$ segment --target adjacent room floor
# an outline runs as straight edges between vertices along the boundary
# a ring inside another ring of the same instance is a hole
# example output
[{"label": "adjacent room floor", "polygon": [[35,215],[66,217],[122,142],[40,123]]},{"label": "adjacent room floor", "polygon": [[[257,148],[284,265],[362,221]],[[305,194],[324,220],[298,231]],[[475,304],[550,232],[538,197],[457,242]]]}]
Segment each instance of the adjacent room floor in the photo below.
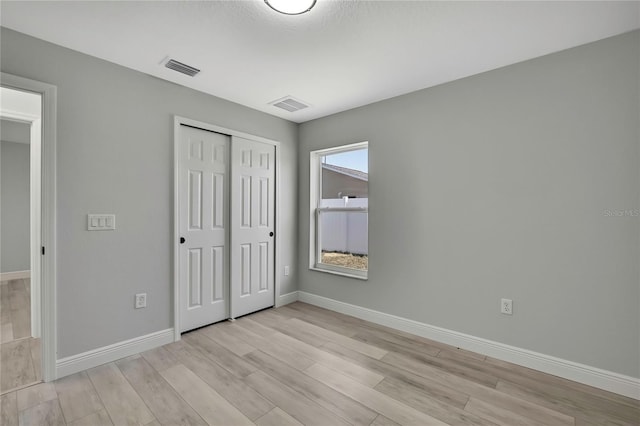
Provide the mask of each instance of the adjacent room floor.
[{"label": "adjacent room floor", "polygon": [[51,383],[44,383],[2,396],[2,425],[39,424],[100,425],[142,424],[245,425],[404,425],[637,425],[640,418],[638,401],[445,345],[305,304],[295,303],[284,307],[264,311],[230,322],[224,322],[183,335],[182,341],[82,372]]},{"label": "adjacent room floor", "polygon": [[11,390],[21,388],[41,381],[41,356],[40,339],[31,338],[30,293],[30,279],[18,279],[17,280],[5,281],[0,282],[0,393],[5,393]]}]

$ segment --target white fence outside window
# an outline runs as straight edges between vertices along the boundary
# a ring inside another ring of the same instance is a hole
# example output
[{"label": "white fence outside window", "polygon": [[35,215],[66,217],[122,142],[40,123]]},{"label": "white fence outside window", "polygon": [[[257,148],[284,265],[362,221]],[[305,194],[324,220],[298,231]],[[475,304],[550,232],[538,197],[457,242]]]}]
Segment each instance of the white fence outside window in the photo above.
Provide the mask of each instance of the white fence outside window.
[{"label": "white fence outside window", "polygon": [[[323,210],[319,216],[320,224],[320,246],[322,251],[329,251],[344,252],[363,255],[368,255],[368,215],[366,212],[350,211],[337,211]],[[351,199],[322,199],[320,208],[343,208],[347,207],[368,208],[368,198],[353,198]]]}]

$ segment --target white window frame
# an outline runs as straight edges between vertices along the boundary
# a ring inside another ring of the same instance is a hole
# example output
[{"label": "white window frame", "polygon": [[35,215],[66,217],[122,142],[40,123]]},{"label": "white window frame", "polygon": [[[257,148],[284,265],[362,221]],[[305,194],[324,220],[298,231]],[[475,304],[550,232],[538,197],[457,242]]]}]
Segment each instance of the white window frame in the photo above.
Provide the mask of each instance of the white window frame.
[{"label": "white window frame", "polygon": [[360,207],[320,207],[320,202],[322,194],[322,174],[321,159],[323,156],[362,149],[368,149],[369,145],[368,141],[365,141],[332,148],[310,151],[310,200],[309,221],[310,225],[309,230],[310,234],[309,243],[309,269],[312,270],[364,280],[368,280],[368,270],[364,271],[355,269],[320,263],[319,258],[321,251],[319,235],[319,217],[321,212],[331,211],[332,212],[355,212],[368,213],[368,208]]}]

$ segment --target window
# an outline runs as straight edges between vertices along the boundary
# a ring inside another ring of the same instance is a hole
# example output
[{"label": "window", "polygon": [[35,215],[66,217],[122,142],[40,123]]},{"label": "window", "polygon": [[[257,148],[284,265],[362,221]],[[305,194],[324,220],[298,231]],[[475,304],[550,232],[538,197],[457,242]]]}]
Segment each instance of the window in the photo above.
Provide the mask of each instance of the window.
[{"label": "window", "polygon": [[310,268],[316,270],[365,279],[367,278],[368,264],[368,142],[354,144],[311,152],[310,159]]}]

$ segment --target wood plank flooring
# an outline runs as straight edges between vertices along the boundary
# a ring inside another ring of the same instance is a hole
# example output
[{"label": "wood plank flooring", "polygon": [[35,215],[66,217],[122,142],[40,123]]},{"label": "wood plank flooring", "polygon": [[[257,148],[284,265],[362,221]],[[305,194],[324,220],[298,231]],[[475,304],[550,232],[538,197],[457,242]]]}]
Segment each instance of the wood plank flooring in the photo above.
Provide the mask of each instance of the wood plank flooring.
[{"label": "wood plank flooring", "polygon": [[3,343],[23,338],[31,337],[30,298],[30,279],[15,279],[17,280],[4,281],[0,282],[0,325],[2,334],[0,342]]},{"label": "wood plank flooring", "polygon": [[41,381],[41,356],[40,339],[31,338],[30,293],[30,279],[18,279],[0,282],[0,394],[5,393],[14,389],[21,388]]},{"label": "wood plank flooring", "polygon": [[224,322],[185,334],[181,341],[58,380],[5,394],[1,398],[1,425],[8,425],[255,425],[262,426],[313,425],[363,425],[382,426],[405,425],[626,425],[640,425],[640,403],[635,400],[493,359],[298,302],[278,309],[270,309],[230,322]]}]

